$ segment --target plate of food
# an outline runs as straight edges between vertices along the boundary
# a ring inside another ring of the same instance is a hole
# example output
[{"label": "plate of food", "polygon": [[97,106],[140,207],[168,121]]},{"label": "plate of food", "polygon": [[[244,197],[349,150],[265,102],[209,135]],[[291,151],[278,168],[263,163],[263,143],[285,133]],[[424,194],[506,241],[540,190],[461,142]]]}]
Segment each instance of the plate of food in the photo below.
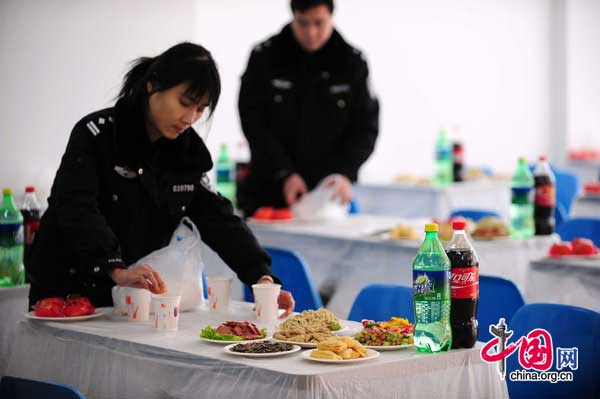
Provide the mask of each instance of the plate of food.
[{"label": "plate of food", "polygon": [[255,324],[248,322],[227,321],[216,328],[216,329],[209,325],[202,330],[199,337],[204,341],[212,343],[225,344],[230,344],[244,342],[265,340],[269,338],[266,329],[259,329]]},{"label": "plate of food", "polygon": [[68,297],[66,300],[60,297],[52,297],[39,300],[34,306],[34,310],[25,314],[25,317],[36,320],[57,321],[79,321],[102,317],[104,313],[96,310],[88,298],[84,297]]},{"label": "plate of food", "polygon": [[363,330],[356,334],[355,339],[368,349],[380,351],[389,351],[409,348],[414,346],[414,325],[404,318],[392,317],[389,321],[376,322],[372,320],[362,320]]},{"label": "plate of food", "polygon": [[300,313],[290,317],[278,326],[278,331],[295,330],[305,328],[310,328],[317,329],[322,328],[333,333],[341,333],[349,330],[348,326],[342,326],[339,320],[336,316],[324,308],[321,308],[317,310],[306,310]]},{"label": "plate of food", "polygon": [[281,208],[265,207],[261,207],[255,211],[255,212],[249,220],[256,223],[285,223],[290,222],[294,220],[293,214],[290,208]]},{"label": "plate of food", "polygon": [[582,238],[577,238],[569,242],[559,242],[552,245],[549,251],[549,256],[554,259],[600,259],[600,251],[590,239]]},{"label": "plate of food", "polygon": [[224,346],[224,351],[229,354],[239,356],[255,358],[274,357],[291,354],[301,350],[300,346],[287,343],[264,341],[258,341],[260,342],[240,343],[231,344],[225,347]]},{"label": "plate of food", "polygon": [[303,328],[298,328],[278,331],[273,334],[273,340],[277,342],[285,342],[298,345],[304,348],[316,348],[318,343],[322,342],[328,339],[334,338],[337,336],[327,328],[323,327],[305,327]]},{"label": "plate of food", "polygon": [[471,235],[474,239],[479,240],[502,240],[511,238],[510,233],[510,229],[508,225],[501,220],[493,217],[484,217],[477,223],[475,228]]},{"label": "plate of food", "polygon": [[307,360],[324,363],[345,364],[360,362],[374,359],[380,356],[380,352],[366,348],[353,338],[347,337],[336,337],[318,344],[317,349],[312,349],[302,353],[302,357]]}]

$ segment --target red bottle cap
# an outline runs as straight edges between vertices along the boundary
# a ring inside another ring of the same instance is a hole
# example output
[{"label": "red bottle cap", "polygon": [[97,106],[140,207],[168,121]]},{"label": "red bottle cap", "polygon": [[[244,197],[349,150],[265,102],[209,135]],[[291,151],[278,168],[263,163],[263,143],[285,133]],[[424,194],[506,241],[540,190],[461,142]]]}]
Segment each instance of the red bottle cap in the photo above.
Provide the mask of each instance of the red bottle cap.
[{"label": "red bottle cap", "polygon": [[462,221],[456,221],[452,223],[452,226],[453,230],[464,230],[466,226],[466,222]]},{"label": "red bottle cap", "polygon": [[33,186],[27,186],[25,191],[27,192],[25,193],[31,193],[35,192],[35,187]]},{"label": "red bottle cap", "polygon": [[548,158],[544,155],[543,155],[539,157],[539,160],[542,161],[546,161],[547,159]]}]

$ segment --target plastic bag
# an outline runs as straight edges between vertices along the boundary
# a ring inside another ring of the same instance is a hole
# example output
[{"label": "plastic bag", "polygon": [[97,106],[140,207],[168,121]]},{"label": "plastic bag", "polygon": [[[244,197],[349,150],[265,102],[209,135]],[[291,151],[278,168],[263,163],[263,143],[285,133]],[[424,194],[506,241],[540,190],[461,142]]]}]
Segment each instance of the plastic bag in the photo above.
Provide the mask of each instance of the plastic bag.
[{"label": "plastic bag", "polygon": [[335,191],[340,181],[336,174],[328,176],[321,181],[315,189],[303,195],[299,201],[291,207],[294,217],[300,220],[314,221],[321,220],[338,220],[347,217],[349,204],[344,204],[334,198]]},{"label": "plastic bag", "polygon": [[[153,252],[134,263],[131,267],[137,265],[148,264],[161,275],[166,285],[169,295],[181,295],[180,311],[187,311],[192,310],[204,303],[202,280],[202,274],[204,267],[201,250],[202,244],[200,234],[196,226],[188,217],[184,217],[174,232],[169,245],[163,248]],[[116,314],[120,312],[124,304],[124,297],[122,287],[113,287],[113,300]]]}]

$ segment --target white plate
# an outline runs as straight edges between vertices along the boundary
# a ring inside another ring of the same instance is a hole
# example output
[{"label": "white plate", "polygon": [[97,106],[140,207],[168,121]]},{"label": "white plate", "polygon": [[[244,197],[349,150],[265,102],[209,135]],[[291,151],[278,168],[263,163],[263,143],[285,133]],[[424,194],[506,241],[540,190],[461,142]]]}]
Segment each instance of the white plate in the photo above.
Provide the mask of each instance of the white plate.
[{"label": "white plate", "polygon": [[226,353],[239,356],[257,358],[274,357],[286,355],[294,353],[300,351],[301,347],[297,345],[293,345],[292,349],[288,351],[277,352],[271,353],[245,353],[235,352],[230,349],[236,345],[240,342],[233,344],[229,345],[223,348]]},{"label": "white plate", "polygon": [[300,346],[300,347],[305,348],[317,348],[318,343],[308,343],[302,342],[286,341],[282,340],[273,338],[272,340],[275,342],[283,343],[287,343]]},{"label": "white plate", "polygon": [[267,337],[257,339],[249,340],[234,341],[224,340],[217,340],[209,339],[201,337],[199,338],[203,341],[211,343],[227,345],[232,344],[244,343],[257,342],[263,341],[271,339],[271,337],[269,336],[265,336]]},{"label": "white plate", "polygon": [[414,344],[406,344],[402,345],[381,346],[363,345],[368,349],[370,349],[375,350],[380,352],[383,351],[391,351],[405,349],[414,347]]},{"label": "white plate", "polygon": [[349,328],[351,327],[341,325],[341,329],[336,331],[332,331],[330,332],[336,335],[345,335],[353,331]]},{"label": "white plate", "polygon": [[314,349],[303,352],[301,356],[306,359],[312,361],[325,363],[344,364],[354,363],[366,361],[374,359],[380,356],[379,352],[371,349],[367,349],[367,355],[368,356],[354,359],[337,360],[331,359],[325,359],[315,358],[309,357]]},{"label": "white plate", "polygon": [[104,315],[104,313],[100,311],[95,313],[91,315],[72,317],[42,317],[36,316],[34,311],[29,311],[31,312],[25,313],[25,317],[31,319],[37,320],[52,321],[66,322],[73,321],[80,321],[92,319],[100,317]]}]

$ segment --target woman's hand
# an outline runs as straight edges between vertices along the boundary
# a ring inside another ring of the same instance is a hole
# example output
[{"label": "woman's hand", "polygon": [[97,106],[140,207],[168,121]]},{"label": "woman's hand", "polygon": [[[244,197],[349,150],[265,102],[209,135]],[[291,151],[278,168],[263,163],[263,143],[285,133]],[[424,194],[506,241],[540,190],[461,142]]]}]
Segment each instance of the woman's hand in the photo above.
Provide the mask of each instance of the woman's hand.
[{"label": "woman's hand", "polygon": [[[278,304],[280,309],[284,309],[286,311],[279,318],[284,318],[290,315],[293,311],[295,306],[295,302],[292,295],[289,291],[281,290],[278,299]],[[273,284],[274,282],[270,276],[264,276],[256,283],[261,284]]]},{"label": "woman's hand", "polygon": [[155,294],[161,294],[166,292],[167,288],[164,282],[158,273],[148,264],[144,264],[127,269],[122,269],[118,268],[113,270],[111,277],[118,286],[129,287],[147,289]]}]

